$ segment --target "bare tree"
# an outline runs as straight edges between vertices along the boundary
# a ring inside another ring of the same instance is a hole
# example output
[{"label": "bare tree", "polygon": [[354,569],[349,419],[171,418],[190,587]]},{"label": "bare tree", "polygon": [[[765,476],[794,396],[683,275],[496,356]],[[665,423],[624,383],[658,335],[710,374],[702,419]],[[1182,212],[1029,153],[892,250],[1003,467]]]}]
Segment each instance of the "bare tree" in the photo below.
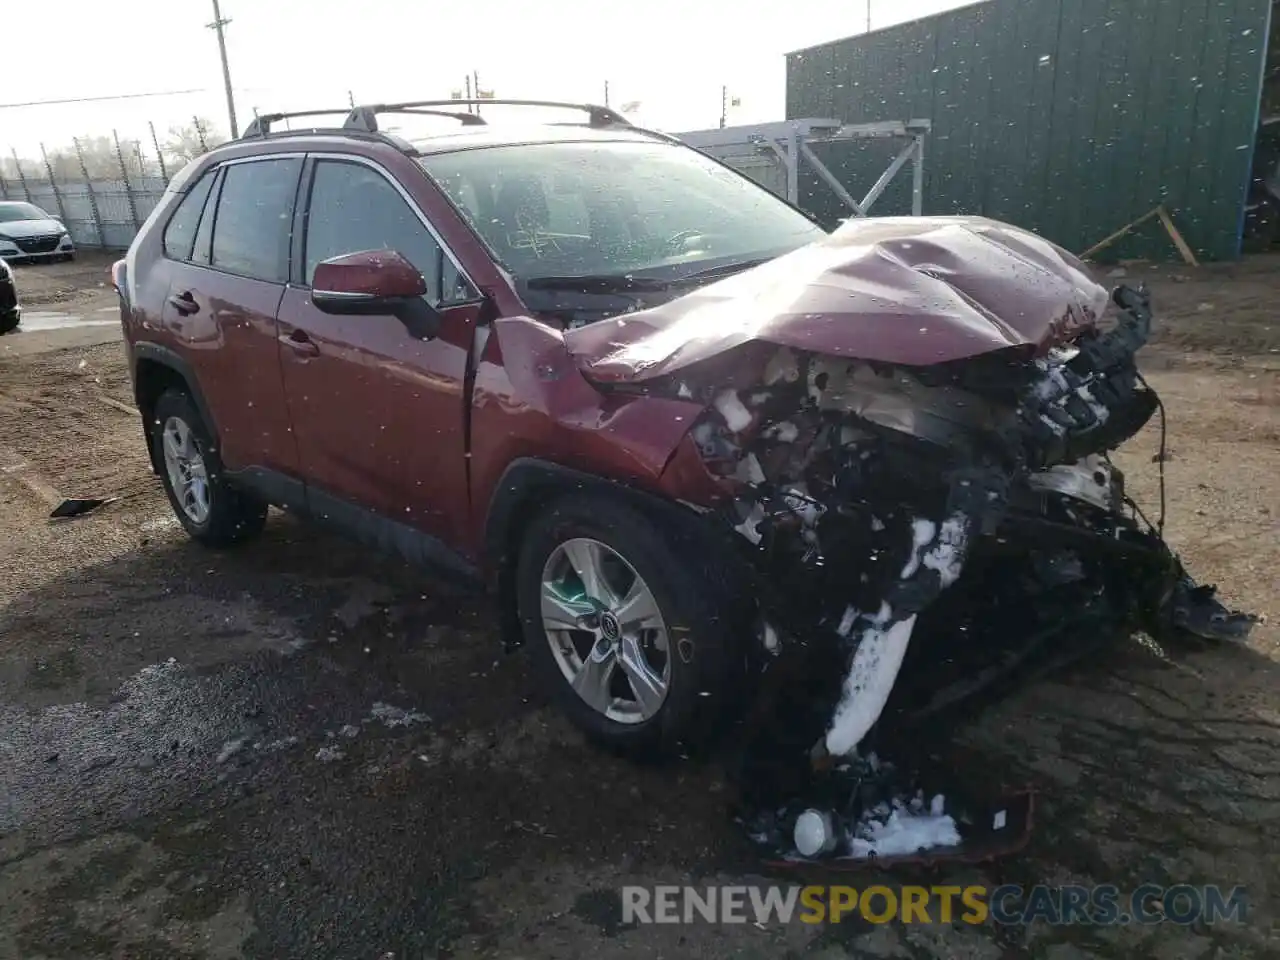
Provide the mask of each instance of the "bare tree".
[{"label": "bare tree", "polygon": [[226,142],[226,136],[219,131],[215,124],[205,118],[195,117],[190,124],[171,126],[162,147],[166,155],[178,161],[177,166],[194,159],[216,146]]}]

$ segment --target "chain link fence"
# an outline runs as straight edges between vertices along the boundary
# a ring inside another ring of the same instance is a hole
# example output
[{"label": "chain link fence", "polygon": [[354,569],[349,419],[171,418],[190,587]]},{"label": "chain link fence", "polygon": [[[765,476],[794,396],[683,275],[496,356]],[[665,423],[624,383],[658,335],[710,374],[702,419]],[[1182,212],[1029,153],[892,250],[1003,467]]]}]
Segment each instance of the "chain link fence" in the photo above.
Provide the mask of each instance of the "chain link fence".
[{"label": "chain link fence", "polygon": [[122,139],[114,130],[110,137],[73,138],[71,146],[48,152],[42,143],[39,157],[22,157],[13,149],[0,158],[0,200],[30,202],[63,222],[78,248],[125,250],[162,197],[171,177],[192,159],[218,143],[220,138],[196,117],[187,143],[163,145],[151,124],[149,144],[142,139]]}]

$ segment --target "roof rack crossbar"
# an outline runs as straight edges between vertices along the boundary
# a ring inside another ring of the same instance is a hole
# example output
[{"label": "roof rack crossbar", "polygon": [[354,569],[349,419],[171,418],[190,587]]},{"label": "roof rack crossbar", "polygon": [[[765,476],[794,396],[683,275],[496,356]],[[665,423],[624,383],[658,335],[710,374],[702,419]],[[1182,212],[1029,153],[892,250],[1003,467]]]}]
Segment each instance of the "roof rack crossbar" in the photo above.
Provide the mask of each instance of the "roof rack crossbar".
[{"label": "roof rack crossbar", "polygon": [[302,117],[347,114],[349,107],[340,107],[335,109],[312,110],[284,112],[257,115],[247,126],[240,139],[247,139],[261,137],[271,133],[273,124],[281,120]]},{"label": "roof rack crossbar", "polygon": [[[593,127],[632,126],[624,116],[609,107],[600,105],[554,101],[477,98],[418,101],[360,106],[350,111],[346,124],[348,128],[375,132],[377,128],[376,116],[380,113],[437,113],[454,118],[467,125],[477,125],[485,122],[478,114],[474,114],[443,109],[469,105],[484,106],[515,106],[577,110],[587,113],[589,125]],[[423,108],[443,108],[438,111]]]},{"label": "roof rack crossbar", "polygon": [[422,108],[416,105],[404,104],[382,105],[359,105],[349,111],[344,122],[344,129],[351,131],[378,132],[379,128],[377,118],[378,113],[388,113],[437,116],[456,120],[465,126],[485,126],[485,121],[480,115],[465,112]]}]

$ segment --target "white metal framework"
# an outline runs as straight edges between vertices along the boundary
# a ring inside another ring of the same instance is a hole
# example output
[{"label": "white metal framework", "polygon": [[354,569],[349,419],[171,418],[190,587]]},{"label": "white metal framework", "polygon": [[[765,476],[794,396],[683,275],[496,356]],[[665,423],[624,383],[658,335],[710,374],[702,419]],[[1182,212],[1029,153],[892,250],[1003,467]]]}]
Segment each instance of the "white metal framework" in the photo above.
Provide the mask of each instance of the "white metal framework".
[{"label": "white metal framework", "polygon": [[[850,124],[830,119],[802,119],[796,120],[696,131],[676,135],[684,142],[739,170],[795,204],[799,202],[799,174],[802,159],[857,216],[867,216],[871,207],[908,162],[912,163],[912,215],[922,215],[924,143],[932,122],[927,119]],[[817,156],[812,148],[813,144],[867,139],[895,139],[907,141],[859,202]]]}]

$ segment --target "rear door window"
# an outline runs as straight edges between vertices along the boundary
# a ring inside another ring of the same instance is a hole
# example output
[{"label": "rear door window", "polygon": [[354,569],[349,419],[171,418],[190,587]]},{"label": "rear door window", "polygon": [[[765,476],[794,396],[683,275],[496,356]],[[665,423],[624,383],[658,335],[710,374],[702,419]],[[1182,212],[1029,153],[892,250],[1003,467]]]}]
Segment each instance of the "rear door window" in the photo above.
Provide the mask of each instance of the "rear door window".
[{"label": "rear door window", "polygon": [[213,169],[207,172],[193,185],[179,203],[168,223],[163,234],[163,254],[170,259],[184,261],[191,259],[195,237],[217,170]]},{"label": "rear door window", "polygon": [[385,176],[363,164],[340,161],[320,160],[315,166],[306,231],[304,281],[311,285],[317,263],[333,257],[360,251],[386,249],[398,252],[417,268],[425,279],[431,303],[456,302],[473,298],[475,294],[460,275],[417,213]]},{"label": "rear door window", "polygon": [[204,215],[200,221],[191,255],[191,262],[207,266],[211,261],[212,236],[216,210],[223,180],[222,174],[225,167],[217,171],[210,195],[210,199],[206,202]]},{"label": "rear door window", "polygon": [[215,268],[249,278],[282,283],[287,280],[290,241],[294,202],[302,162],[300,158],[282,158],[231,164],[226,166],[217,206],[217,212],[213,230],[211,263]]}]

